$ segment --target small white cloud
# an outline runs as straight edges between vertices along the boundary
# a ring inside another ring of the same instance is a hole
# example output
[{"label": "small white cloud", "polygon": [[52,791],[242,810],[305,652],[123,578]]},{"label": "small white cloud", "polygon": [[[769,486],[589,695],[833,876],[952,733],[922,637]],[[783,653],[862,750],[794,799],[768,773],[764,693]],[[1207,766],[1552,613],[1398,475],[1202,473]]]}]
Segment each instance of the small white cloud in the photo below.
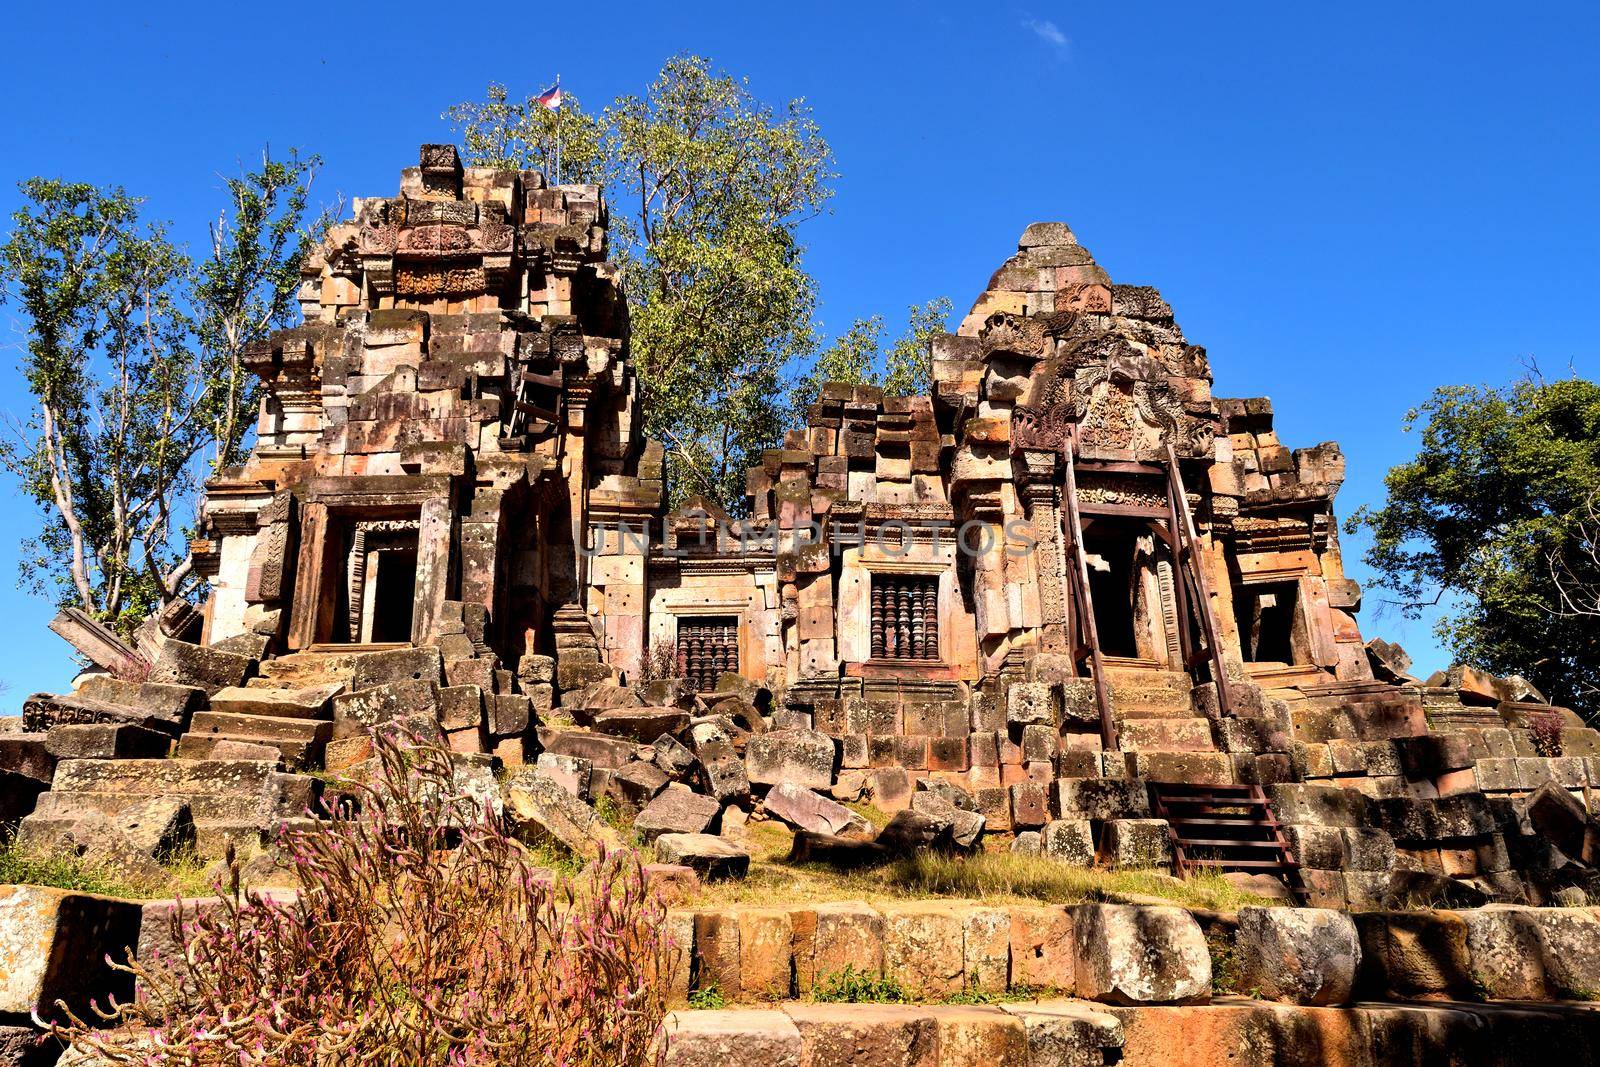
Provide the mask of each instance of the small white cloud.
[{"label": "small white cloud", "polygon": [[1023,25],[1043,41],[1052,47],[1063,51],[1067,49],[1070,43],[1068,38],[1064,33],[1053,21],[1029,18],[1024,20]]}]

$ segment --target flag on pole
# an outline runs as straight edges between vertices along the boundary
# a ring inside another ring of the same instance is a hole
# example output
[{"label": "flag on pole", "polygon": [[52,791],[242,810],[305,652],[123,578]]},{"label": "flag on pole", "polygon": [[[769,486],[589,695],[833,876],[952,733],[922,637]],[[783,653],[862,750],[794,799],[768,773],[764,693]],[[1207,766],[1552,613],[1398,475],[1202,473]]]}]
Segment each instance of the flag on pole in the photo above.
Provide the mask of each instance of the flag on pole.
[{"label": "flag on pole", "polygon": [[560,83],[558,78],[557,83],[540,94],[536,99],[538,104],[549,110],[560,110],[563,100],[563,96]]}]

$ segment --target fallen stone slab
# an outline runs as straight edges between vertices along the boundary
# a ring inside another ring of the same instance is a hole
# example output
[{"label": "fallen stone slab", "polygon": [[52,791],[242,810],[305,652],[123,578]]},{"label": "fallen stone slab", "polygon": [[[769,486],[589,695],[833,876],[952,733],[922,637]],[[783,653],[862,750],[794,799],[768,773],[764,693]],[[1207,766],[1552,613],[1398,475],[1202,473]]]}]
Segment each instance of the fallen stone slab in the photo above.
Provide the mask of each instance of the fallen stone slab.
[{"label": "fallen stone slab", "polygon": [[698,760],[691,751],[674,738],[665,736],[657,739],[653,746],[651,758],[652,762],[670,778],[681,781],[690,775],[698,766]]},{"label": "fallen stone slab", "polygon": [[536,731],[542,752],[585,758],[595,769],[616,770],[633,760],[639,750],[637,743],[584,730],[541,727]]},{"label": "fallen stone slab", "polygon": [[181,729],[180,722],[163,714],[75,694],[60,695],[37,693],[26,698],[21,706],[24,729],[31,733],[44,733],[59,725],[80,724],[119,724],[134,725],[174,733]]},{"label": "fallen stone slab", "polygon": [[777,730],[751,738],[747,746],[745,759],[750,783],[772,785],[786,782],[814,790],[825,790],[831,787],[838,764],[837,745],[832,737],[817,730],[791,729]]},{"label": "fallen stone slab", "polygon": [[85,676],[75,687],[75,695],[135,708],[179,725],[194,711],[204,706],[206,699],[206,690],[197,686],[121,679],[107,674]]},{"label": "fallen stone slab", "polygon": [[909,808],[897,812],[875,837],[875,843],[895,855],[906,856],[924,849],[948,849],[952,846],[951,835],[952,823],[949,819],[924,813]]},{"label": "fallen stone slab", "polygon": [[726,729],[717,722],[703,721],[694,724],[689,731],[690,747],[699,761],[708,792],[724,804],[740,801],[750,794],[750,782],[745,762],[738,754]]},{"label": "fallen stone slab", "polygon": [[1212,961],[1202,930],[1189,912],[1179,907],[1087,904],[1071,908],[1076,954],[1076,990],[1078,997],[1111,1003],[1204,1003],[1211,995]]},{"label": "fallen stone slab", "polygon": [[229,687],[212,694],[209,701],[209,711],[245,715],[256,715],[313,719],[327,717],[330,700],[344,689],[342,683],[329,683],[319,686],[291,689],[282,689],[253,686]]},{"label": "fallen stone slab", "polygon": [[637,760],[613,772],[607,785],[607,795],[630,811],[637,813],[671,784],[669,777],[652,763],[644,760]]},{"label": "fallen stone slab", "polygon": [[171,747],[171,735],[165,731],[132,724],[85,723],[53,726],[46,735],[46,743],[52,755],[58,759],[105,759],[164,758]]},{"label": "fallen stone slab", "polygon": [[675,734],[689,724],[689,716],[687,712],[675,707],[647,707],[629,706],[611,708],[598,713],[593,719],[593,729],[600,733],[624,738],[643,744],[652,744],[661,737]]},{"label": "fallen stone slab", "polygon": [[124,961],[139,936],[140,908],[138,904],[64,890],[22,885],[0,885],[0,982],[0,1013],[26,1016],[34,1011],[49,1019],[61,1018],[54,1001],[63,1000],[73,1012],[88,1015],[88,1001],[114,995],[125,1002],[132,993],[132,976],[113,970],[106,961],[107,954]]},{"label": "fallen stone slab", "polygon": [[588,799],[591,794],[593,767],[590,761],[581,757],[567,756],[546,752],[538,756],[535,765],[538,770],[560,784],[579,799]]},{"label": "fallen stone slab", "polygon": [[865,818],[843,805],[802,786],[789,783],[780,783],[769,790],[762,804],[767,814],[796,829],[837,836],[849,832],[868,834],[873,828]]},{"label": "fallen stone slab", "polygon": [[748,871],[750,859],[748,852],[720,837],[702,833],[666,833],[655,838],[655,849],[658,862],[690,867],[702,878],[707,881],[735,877],[743,877]]},{"label": "fallen stone slab", "polygon": [[634,821],[634,829],[642,840],[649,842],[664,834],[679,834],[702,835],[712,831],[723,806],[714,798],[697,793],[685,786],[675,783],[664,789],[642,809]]},{"label": "fallen stone slab", "polygon": [[40,781],[47,786],[52,778],[58,757],[49,744],[49,733],[0,734],[0,770]]},{"label": "fallen stone slab", "polygon": [[784,1012],[775,1010],[703,1010],[671,1012],[663,1023],[658,1041],[664,1067],[723,1067],[728,1064],[743,1064],[749,1067],[801,1067],[802,1045],[799,1030]]},{"label": "fallen stone slab", "polygon": [[616,834],[591,807],[581,801],[561,784],[535,768],[524,768],[507,779],[504,786],[505,805],[521,837],[532,843],[552,843],[575,855],[590,859],[598,857],[602,849],[617,851],[622,843]]},{"label": "fallen stone slab", "polygon": [[881,865],[896,859],[896,853],[885,846],[869,840],[808,831],[796,831],[787,862],[799,864],[820,863],[841,870],[859,869]]},{"label": "fallen stone slab", "polygon": [[198,687],[211,694],[230,687],[242,686],[256,663],[254,657],[170,639],[163,646],[160,654],[153,666],[148,680],[153,682]]},{"label": "fallen stone slab", "polygon": [[920,791],[913,794],[911,810],[945,824],[945,832],[950,843],[961,849],[970,849],[975,847],[985,828],[986,820],[980,813],[958,807],[938,791]]},{"label": "fallen stone slab", "polygon": [[1319,1006],[1338,1005],[1349,1001],[1361,958],[1360,939],[1354,922],[1344,913],[1324,909],[1282,907],[1243,907],[1238,912],[1239,925],[1235,938],[1238,990],[1276,1001]]}]

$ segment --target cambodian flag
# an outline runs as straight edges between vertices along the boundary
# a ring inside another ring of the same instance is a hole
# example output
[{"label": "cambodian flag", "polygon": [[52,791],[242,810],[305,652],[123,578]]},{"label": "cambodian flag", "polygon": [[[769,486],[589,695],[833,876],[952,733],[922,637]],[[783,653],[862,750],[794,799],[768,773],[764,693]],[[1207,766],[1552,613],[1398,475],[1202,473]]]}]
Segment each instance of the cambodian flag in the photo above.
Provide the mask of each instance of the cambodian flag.
[{"label": "cambodian flag", "polygon": [[555,85],[542,92],[536,99],[539,104],[548,110],[558,110],[561,106],[564,99],[558,78]]}]

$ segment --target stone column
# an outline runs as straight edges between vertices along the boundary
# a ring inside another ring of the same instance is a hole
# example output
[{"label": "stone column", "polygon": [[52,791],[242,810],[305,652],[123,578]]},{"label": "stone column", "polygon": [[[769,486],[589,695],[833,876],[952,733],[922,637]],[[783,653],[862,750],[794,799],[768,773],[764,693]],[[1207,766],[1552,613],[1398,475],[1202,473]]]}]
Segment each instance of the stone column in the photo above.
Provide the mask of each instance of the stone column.
[{"label": "stone column", "polygon": [[448,598],[454,534],[454,515],[448,497],[436,497],[425,502],[421,508],[418,542],[416,589],[411,634],[413,643],[424,644],[436,640],[438,623],[444,601]]}]

